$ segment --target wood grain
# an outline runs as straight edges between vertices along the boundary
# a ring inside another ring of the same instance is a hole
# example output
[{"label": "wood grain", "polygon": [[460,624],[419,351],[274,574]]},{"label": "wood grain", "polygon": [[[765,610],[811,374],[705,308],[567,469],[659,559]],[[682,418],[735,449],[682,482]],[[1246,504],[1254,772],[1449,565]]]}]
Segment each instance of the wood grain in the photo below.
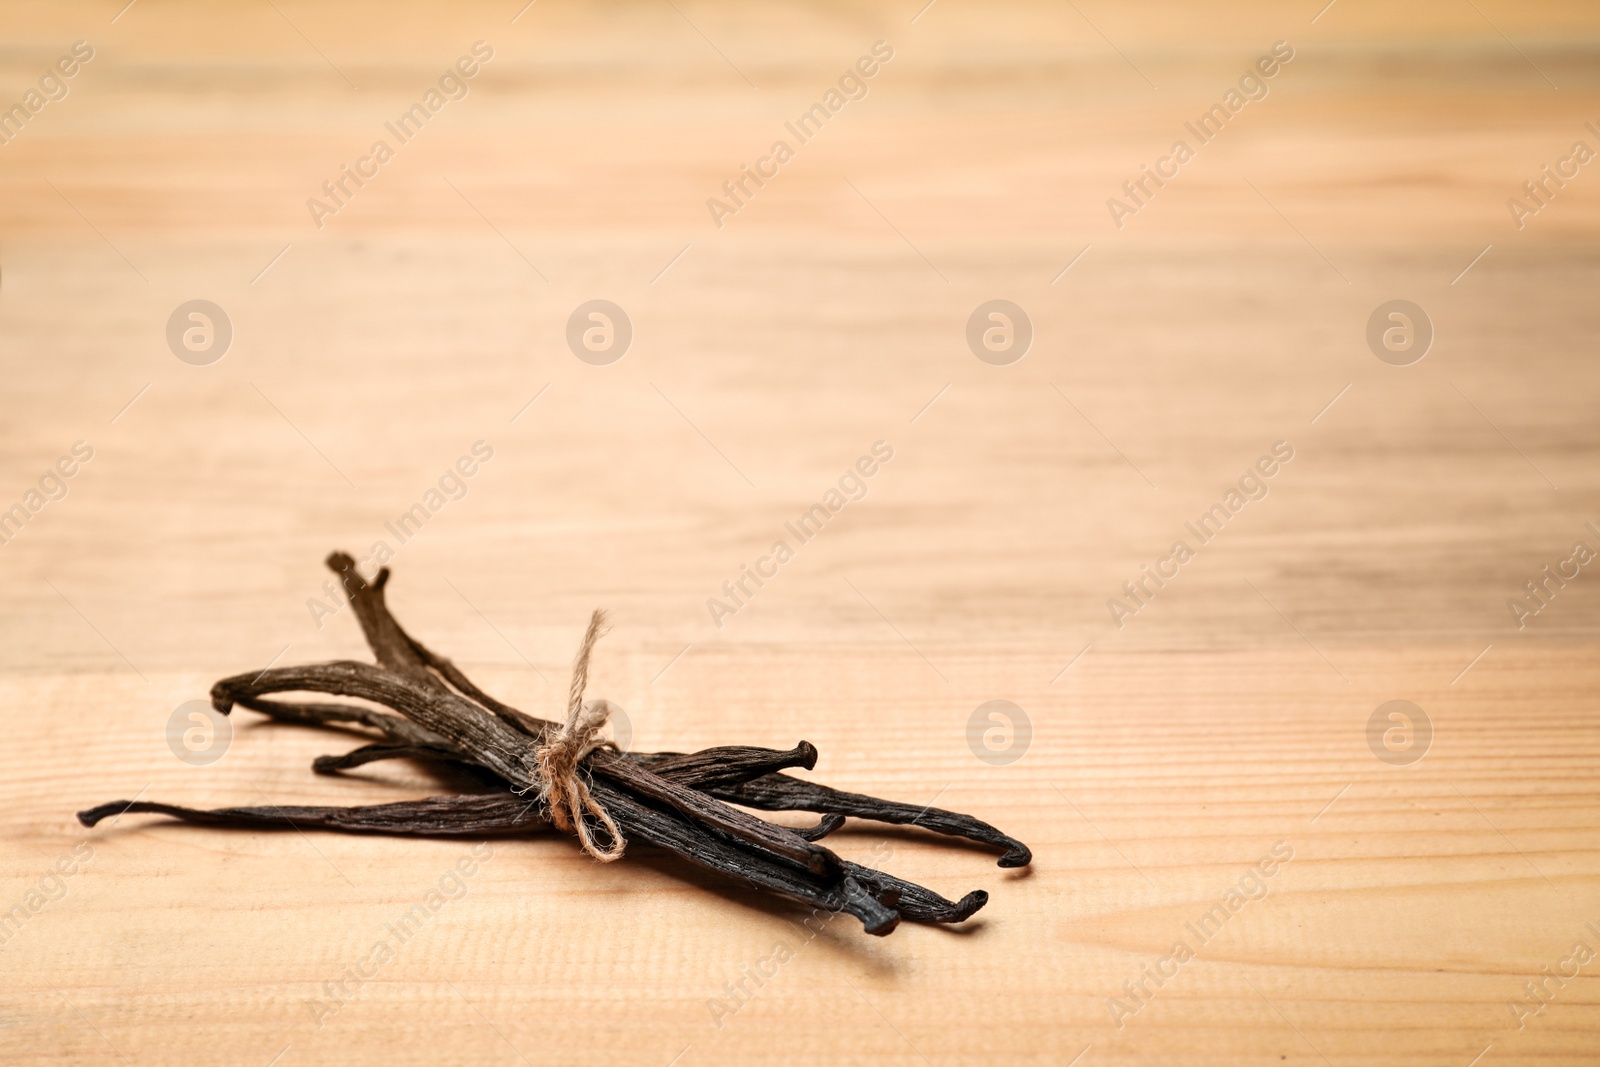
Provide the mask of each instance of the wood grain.
[{"label": "wood grain", "polygon": [[[1507,603],[1581,541],[1600,549],[1595,329],[1600,177],[1584,167],[1519,231],[1505,203],[1600,121],[1596,11],[1582,4],[1265,5],[785,5],[371,4],[26,3],[5,10],[0,103],[19,98],[76,39],[96,55],[0,152],[0,512],[82,440],[94,455],[0,552],[0,703],[10,728],[0,765],[0,907],[24,910],[0,949],[0,1057],[23,1064],[847,1063],[1544,1065],[1593,1063],[1600,1012],[1592,961],[1519,1019],[1529,983],[1600,938],[1595,645],[1600,609],[1587,566],[1519,627]],[[189,767],[167,748],[168,717],[220,677],[279,662],[364,655],[353,618],[317,612],[329,549],[367,554],[380,539],[395,551],[389,600],[404,623],[497,696],[552,716],[589,611],[614,613],[589,689],[620,704],[638,748],[817,744],[818,781],[973,813],[1029,843],[1037,861],[1020,873],[921,833],[851,825],[830,840],[841,853],[955,896],[984,887],[991,903],[961,930],[904,927],[880,942],[643,851],[602,867],[556,836],[492,843],[206,830],[133,815],[84,832],[72,812],[122,795],[191,804],[368,803],[429,795],[442,783],[408,763],[318,778],[311,759],[349,744],[240,713],[222,759]],[[1280,39],[1296,59],[1121,230],[1104,203]],[[480,39],[495,48],[478,77],[319,230],[304,203]],[[719,230],[705,205],[879,39],[896,50],[868,87]],[[1294,449],[1266,487],[1120,627],[1107,607],[1279,441]],[[982,364],[963,339],[973,307],[1001,296],[1027,309],[1036,339],[1020,363]],[[1363,338],[1372,309],[1397,297],[1423,306],[1437,338],[1415,366],[1379,363]],[[635,338],[620,363],[591,367],[566,349],[567,316],[594,297],[625,307]],[[227,310],[233,347],[209,367],[180,363],[164,337],[174,307],[201,297]],[[1003,698],[1027,711],[1032,737],[1016,763],[986,764],[968,742],[973,709]],[[1376,758],[1368,719],[1397,698],[1420,705],[1433,728],[1425,756],[1403,767]],[[810,541],[786,530],[881,440],[894,454]],[[388,530],[478,441],[494,453],[404,544]],[[794,556],[717,626],[706,604],[783,539]]]}]

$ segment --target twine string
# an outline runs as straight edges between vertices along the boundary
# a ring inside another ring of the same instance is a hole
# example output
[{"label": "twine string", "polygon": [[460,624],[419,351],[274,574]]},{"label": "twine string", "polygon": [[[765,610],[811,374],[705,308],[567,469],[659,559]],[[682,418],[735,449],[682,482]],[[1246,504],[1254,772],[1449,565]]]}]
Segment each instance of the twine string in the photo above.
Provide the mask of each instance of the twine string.
[{"label": "twine string", "polygon": [[[579,772],[579,763],[593,752],[612,743],[598,736],[610,717],[613,706],[608,700],[584,701],[592,649],[607,630],[605,611],[595,610],[573,665],[565,725],[547,733],[533,755],[541,783],[539,797],[546,805],[558,829],[575,830],[585,851],[600,862],[611,862],[622,857],[626,843],[622,833],[603,805],[593,796],[585,776]],[[606,830],[612,842],[606,848],[598,844],[586,815],[592,815]]]}]

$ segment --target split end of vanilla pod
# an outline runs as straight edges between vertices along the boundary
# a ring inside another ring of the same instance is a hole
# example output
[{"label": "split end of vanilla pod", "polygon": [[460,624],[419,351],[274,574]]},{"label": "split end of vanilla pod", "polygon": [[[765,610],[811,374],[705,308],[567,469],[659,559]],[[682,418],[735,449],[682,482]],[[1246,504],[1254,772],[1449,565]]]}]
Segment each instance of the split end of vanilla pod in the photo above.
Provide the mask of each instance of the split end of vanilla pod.
[{"label": "split end of vanilla pod", "polygon": [[[254,829],[287,828],[423,836],[478,836],[546,831],[554,822],[542,799],[538,749],[563,727],[529,715],[483,692],[448,659],[429,650],[404,630],[385,605],[386,567],[367,582],[346,553],[333,553],[326,562],[341,580],[376,662],[339,661],[262,670],[225,678],[212,686],[212,704],[223,714],[240,705],[278,721],[359,735],[368,743],[343,754],[318,757],[311,767],[317,774],[339,774],[379,760],[410,759],[465,771],[481,791],[354,807],[268,805],[205,810],[152,801],[112,801],[77,814],[85,827],[124,814],[158,814],[201,825]],[[843,859],[820,842],[853,818],[922,829],[1001,850],[998,866],[1015,869],[1032,862],[1026,845],[973,816],[837,790],[783,772],[815,767],[818,749],[803,740],[789,751],[727,745],[689,753],[621,753],[604,746],[585,755],[577,767],[592,800],[614,822],[623,841],[616,843],[594,815],[584,815],[589,836],[608,848],[617,844],[658,846],[690,863],[812,908],[855,915],[869,934],[887,935],[902,921],[946,923],[964,922],[989,901],[980,889],[952,901],[929,889]],[[758,818],[748,810],[812,812],[820,816],[816,826],[795,830]],[[364,703],[283,699],[287,693],[321,694]]]}]

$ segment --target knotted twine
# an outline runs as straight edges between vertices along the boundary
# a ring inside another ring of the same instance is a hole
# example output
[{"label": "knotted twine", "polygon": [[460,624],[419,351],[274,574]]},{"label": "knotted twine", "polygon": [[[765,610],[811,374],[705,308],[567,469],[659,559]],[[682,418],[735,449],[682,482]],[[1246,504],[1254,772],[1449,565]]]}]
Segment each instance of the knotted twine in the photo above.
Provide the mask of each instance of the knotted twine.
[{"label": "knotted twine", "polygon": [[[577,765],[594,751],[613,743],[598,736],[610,717],[613,705],[607,700],[584,701],[591,653],[596,642],[605,632],[606,612],[597,609],[592,616],[572,669],[566,723],[559,729],[547,731],[543,742],[535,749],[533,759],[541,780],[539,798],[546,804],[556,826],[562,830],[575,829],[584,850],[602,863],[621,859],[626,844],[622,833],[603,805],[596,800]],[[612,842],[609,847],[598,846],[585,814],[592,814],[606,829]]]}]

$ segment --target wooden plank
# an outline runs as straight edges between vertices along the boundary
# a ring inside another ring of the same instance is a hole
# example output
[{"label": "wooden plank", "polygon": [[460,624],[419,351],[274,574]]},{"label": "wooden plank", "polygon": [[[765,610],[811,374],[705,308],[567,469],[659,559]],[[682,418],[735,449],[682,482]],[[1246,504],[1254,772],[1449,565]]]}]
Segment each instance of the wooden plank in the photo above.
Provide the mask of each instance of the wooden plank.
[{"label": "wooden plank", "polygon": [[[1375,7],[939,5],[746,11],[723,5],[346,5],[11,5],[0,101],[17,98],[79,39],[96,53],[0,153],[1,508],[51,498],[0,549],[0,699],[12,726],[0,772],[0,1055],[9,1063],[866,1063],[1495,1065],[1593,1063],[1600,919],[1593,578],[1544,576],[1600,542],[1594,404],[1595,179],[1586,167],[1518,230],[1505,204],[1596,122],[1596,11],[1585,5]],[[448,786],[410,763],[315,777],[310,760],[360,743],[238,716],[223,756],[195,766],[168,748],[168,720],[217,678],[262,665],[364,655],[354,620],[329,597],[320,560],[335,546],[393,553],[390,601],[406,626],[504,700],[554,716],[590,609],[614,612],[589,688],[626,709],[617,726],[637,748],[817,744],[820,782],[973,813],[1028,842],[1037,861],[1024,872],[919,832],[850,824],[829,846],[954,897],[984,887],[991,903],[959,931],[904,926],[879,941],[641,850],[603,867],[557,836],[482,843],[215,831],[133,815],[85,832],[73,812],[121,796],[199,805],[384,802]],[[1279,39],[1296,57],[1119,230],[1105,205]],[[319,229],[305,204],[480,39],[493,59]],[[880,39],[895,57],[719,229],[705,206]],[[1422,305],[1436,336],[1420,363],[1393,367],[1367,348],[1368,317],[1397,297]],[[980,362],[964,336],[974,307],[1000,297],[1025,308],[1035,339],[1018,363]],[[596,366],[568,350],[568,318],[593,298],[624,307],[634,336],[620,361]],[[167,320],[190,299],[214,301],[233,326],[229,351],[207,366],[174,358]],[[793,528],[833,491],[841,502],[818,531]],[[1030,729],[987,718],[991,700],[1023,708]]]}]

